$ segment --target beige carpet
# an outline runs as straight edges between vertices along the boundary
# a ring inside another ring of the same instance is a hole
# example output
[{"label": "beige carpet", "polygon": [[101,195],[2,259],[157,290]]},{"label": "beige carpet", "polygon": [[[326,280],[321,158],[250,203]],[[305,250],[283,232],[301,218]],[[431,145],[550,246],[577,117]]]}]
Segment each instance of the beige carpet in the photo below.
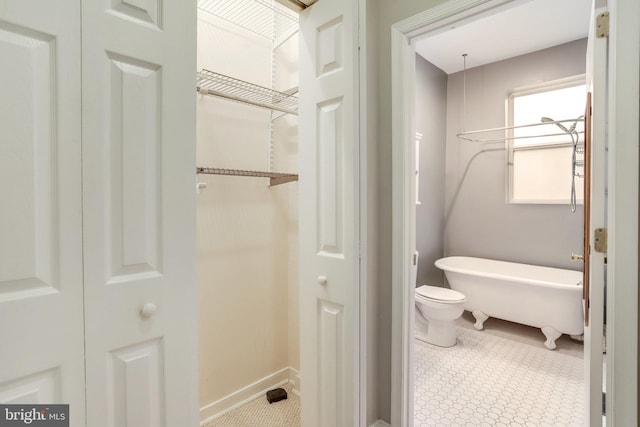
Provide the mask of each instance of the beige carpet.
[{"label": "beige carpet", "polygon": [[204,425],[203,427],[300,427],[301,423],[300,418],[300,400],[298,396],[291,392],[291,385],[287,384],[282,387],[287,391],[288,397],[287,399],[269,404],[265,395],[262,396]]}]

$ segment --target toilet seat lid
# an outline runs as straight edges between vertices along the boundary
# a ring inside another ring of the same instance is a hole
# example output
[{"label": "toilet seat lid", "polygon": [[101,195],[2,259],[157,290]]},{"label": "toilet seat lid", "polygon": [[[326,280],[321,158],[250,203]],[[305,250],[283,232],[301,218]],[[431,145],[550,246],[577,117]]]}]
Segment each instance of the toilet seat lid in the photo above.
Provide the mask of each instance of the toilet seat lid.
[{"label": "toilet seat lid", "polygon": [[425,285],[416,288],[416,293],[420,296],[427,299],[451,303],[456,302],[460,302],[465,301],[466,297],[461,293],[457,291],[447,288]]}]

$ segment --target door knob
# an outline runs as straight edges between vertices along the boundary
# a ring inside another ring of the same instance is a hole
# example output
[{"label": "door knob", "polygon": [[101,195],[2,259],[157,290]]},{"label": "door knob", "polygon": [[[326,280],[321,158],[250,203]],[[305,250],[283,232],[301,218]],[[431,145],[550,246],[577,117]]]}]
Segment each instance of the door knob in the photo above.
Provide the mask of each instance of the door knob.
[{"label": "door knob", "polygon": [[318,276],[317,280],[318,284],[323,285],[323,286],[327,284],[327,278],[324,276]]},{"label": "door knob", "polygon": [[575,262],[581,261],[579,262],[584,262],[584,256],[573,253],[571,256],[571,260]]},{"label": "door knob", "polygon": [[145,303],[141,309],[140,312],[140,316],[144,319],[150,318],[150,317],[154,315],[157,310],[157,306],[153,303]]}]

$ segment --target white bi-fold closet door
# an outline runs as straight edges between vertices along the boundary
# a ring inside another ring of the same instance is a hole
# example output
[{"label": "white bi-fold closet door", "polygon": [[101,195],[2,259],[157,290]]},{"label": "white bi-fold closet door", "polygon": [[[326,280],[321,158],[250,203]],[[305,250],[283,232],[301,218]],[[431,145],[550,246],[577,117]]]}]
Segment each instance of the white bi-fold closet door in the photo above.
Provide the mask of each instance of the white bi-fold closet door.
[{"label": "white bi-fold closet door", "polygon": [[195,62],[195,3],[151,0],[96,2],[66,0],[57,2],[8,0],[0,8],[0,55],[3,64],[0,82],[0,125],[3,129],[0,160],[2,202],[0,206],[0,402],[32,404],[70,403],[71,426],[197,426],[197,377],[195,291],[195,196],[194,192],[195,136],[192,74]]},{"label": "white bi-fold closet door", "polygon": [[304,427],[348,426],[365,425],[359,411],[365,396],[359,397],[361,349],[359,292],[361,279],[360,262],[366,263],[360,252],[360,218],[361,188],[360,173],[360,128],[358,103],[361,102],[358,83],[359,75],[358,0],[322,0],[301,13],[299,150],[300,180],[299,188],[300,260],[300,361],[301,367],[302,423]]},{"label": "white bi-fold closet door", "polygon": [[0,403],[70,403],[70,417],[75,420],[84,420],[84,354],[81,173],[80,1],[50,2],[46,0],[22,1],[2,1],[0,8],[0,194]]},{"label": "white bi-fold closet door", "polygon": [[193,100],[196,7],[194,2],[148,0],[114,1],[107,7],[102,2],[84,2],[82,11],[83,121],[83,193],[87,424],[92,427],[111,426],[189,426],[197,424],[197,374],[195,292],[195,108]]}]

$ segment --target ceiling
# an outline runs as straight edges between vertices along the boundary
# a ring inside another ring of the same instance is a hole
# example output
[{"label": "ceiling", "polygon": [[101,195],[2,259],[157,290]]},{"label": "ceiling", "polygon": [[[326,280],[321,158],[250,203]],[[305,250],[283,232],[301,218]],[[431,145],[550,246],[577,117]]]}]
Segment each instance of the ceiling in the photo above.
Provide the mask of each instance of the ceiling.
[{"label": "ceiling", "polygon": [[463,54],[468,54],[466,68],[471,68],[587,37],[592,0],[526,0],[515,1],[516,5],[504,8],[488,16],[454,24],[445,29],[429,33],[415,43],[417,53],[448,74],[463,70]]}]

